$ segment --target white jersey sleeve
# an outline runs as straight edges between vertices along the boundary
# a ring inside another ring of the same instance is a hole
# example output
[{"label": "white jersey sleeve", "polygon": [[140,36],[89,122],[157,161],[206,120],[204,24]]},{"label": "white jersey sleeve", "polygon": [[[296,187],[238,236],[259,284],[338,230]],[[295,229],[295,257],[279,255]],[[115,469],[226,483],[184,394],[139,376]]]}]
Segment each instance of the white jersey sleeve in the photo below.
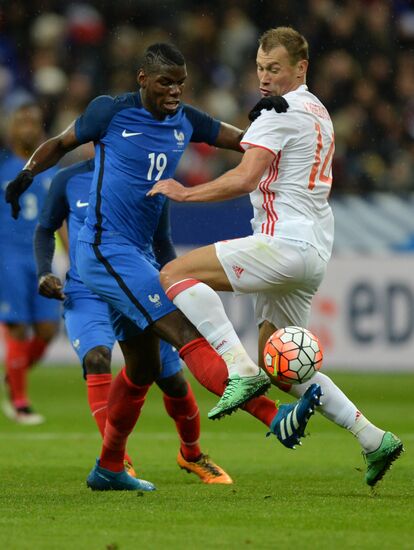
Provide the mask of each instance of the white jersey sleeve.
[{"label": "white jersey sleeve", "polygon": [[288,142],[297,138],[299,134],[299,125],[296,117],[290,116],[285,113],[276,114],[277,120],[277,126],[275,123],[275,112],[265,110],[252,124],[245,133],[241,144],[244,149],[254,146],[258,146],[267,149],[276,154],[286,146]]},{"label": "white jersey sleeve", "polygon": [[326,260],[330,258],[333,241],[333,218],[328,199],[332,183],[332,160],[334,149],[334,136],[332,123],[329,114],[321,102],[302,85],[296,90],[285,95],[290,107],[285,114],[272,111],[263,111],[247,130],[241,143],[243,148],[262,147],[272,152],[274,156],[273,162],[263,175],[258,186],[250,195],[254,213],[252,224],[254,233],[261,233],[271,236],[305,241],[316,247],[320,255]]}]

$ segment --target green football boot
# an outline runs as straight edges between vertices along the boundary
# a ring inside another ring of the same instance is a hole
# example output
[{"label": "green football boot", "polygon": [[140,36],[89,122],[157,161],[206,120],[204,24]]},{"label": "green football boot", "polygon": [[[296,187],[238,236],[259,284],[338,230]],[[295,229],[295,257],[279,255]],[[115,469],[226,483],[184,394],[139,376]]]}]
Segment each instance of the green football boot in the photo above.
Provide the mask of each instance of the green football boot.
[{"label": "green football boot", "polygon": [[370,486],[374,486],[385,474],[392,464],[400,455],[404,450],[402,441],[400,439],[390,432],[386,432],[378,449],[369,453],[364,453],[367,464],[367,469],[365,477],[366,483]]},{"label": "green football boot", "polygon": [[208,419],[217,419],[230,414],[245,403],[251,399],[259,396],[265,393],[271,386],[270,380],[261,369],[258,374],[253,376],[243,377],[236,374],[230,376],[225,390],[219,402],[212,408],[208,414]]}]

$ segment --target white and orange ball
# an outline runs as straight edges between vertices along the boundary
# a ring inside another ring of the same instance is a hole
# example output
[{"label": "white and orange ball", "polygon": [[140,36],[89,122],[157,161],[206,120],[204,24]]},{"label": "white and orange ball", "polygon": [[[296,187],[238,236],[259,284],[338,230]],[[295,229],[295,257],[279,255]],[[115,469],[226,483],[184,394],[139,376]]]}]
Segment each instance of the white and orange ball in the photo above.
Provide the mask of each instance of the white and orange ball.
[{"label": "white and orange ball", "polygon": [[264,362],[266,371],[271,380],[276,383],[293,384],[300,384],[309,380],[322,367],[323,351],[318,338],[308,330],[300,327],[290,326],[278,330],[270,336],[265,345],[264,350]]}]

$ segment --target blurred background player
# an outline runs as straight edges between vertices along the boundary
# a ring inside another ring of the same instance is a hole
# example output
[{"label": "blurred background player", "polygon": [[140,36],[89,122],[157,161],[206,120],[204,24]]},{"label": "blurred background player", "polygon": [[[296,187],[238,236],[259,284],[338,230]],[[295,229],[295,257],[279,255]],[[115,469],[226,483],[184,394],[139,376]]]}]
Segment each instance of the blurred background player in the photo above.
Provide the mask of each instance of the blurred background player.
[{"label": "blurred background player", "polygon": [[[53,178],[35,233],[35,254],[40,295],[64,301],[64,317],[67,334],[83,368],[87,389],[88,401],[92,415],[103,438],[107,414],[108,398],[112,379],[111,368],[111,353],[116,340],[111,324],[108,304],[92,292],[82,283],[76,267],[75,254],[78,233],[84,222],[87,211],[89,192],[94,172],[94,160],[92,159],[74,165],[60,171]],[[181,443],[177,458],[178,465],[189,472],[195,473],[206,484],[232,484],[230,476],[202,452],[199,444],[200,432],[200,413],[191,387],[184,377],[178,353],[169,344],[160,340],[161,376],[155,381],[163,393],[164,405],[169,416],[174,420]],[[154,237],[153,247],[159,267],[176,257],[170,233],[169,204],[167,200]],[[52,273],[52,262],[55,245],[55,232],[61,228],[65,221],[68,228],[70,266],[66,276],[64,290],[59,278]],[[125,454],[125,467],[129,474],[135,474],[130,457]],[[135,329],[131,325],[131,336]]]},{"label": "blurred background player", "polygon": [[57,169],[51,168],[35,178],[31,189],[22,200],[22,209],[19,221],[11,220],[8,210],[4,205],[4,192],[8,182],[19,173],[35,149],[45,139],[42,109],[33,102],[26,101],[14,109],[8,122],[7,131],[9,150],[3,152],[0,159],[0,181],[2,198],[0,205],[0,322],[4,323],[5,352],[4,365],[5,393],[2,404],[3,411],[11,419],[22,424],[38,424],[44,421],[43,416],[34,412],[28,394],[28,374],[31,367],[41,359],[47,347],[58,330],[59,305],[38,295],[36,271],[33,253],[33,233],[52,177]]},{"label": "blurred background player", "polygon": [[[268,111],[257,109],[251,113],[252,124],[243,137],[241,144],[246,151],[239,165],[213,181],[188,189],[173,180],[159,181],[149,196],[160,192],[175,200],[190,202],[227,200],[249,193],[254,213],[252,223],[253,235],[245,238],[220,242],[191,252],[173,261],[161,271],[161,281],[167,294],[225,360],[227,355],[246,354],[214,289],[254,294],[256,318],[259,326],[259,362],[263,368],[263,349],[266,341],[276,329],[291,325],[308,327],[312,300],[323,278],[332,252],[334,228],[333,214],[327,200],[332,186],[332,161],[334,149],[334,132],[329,113],[319,99],[307,90],[306,77],[309,61],[307,40],[293,28],[281,27],[266,31],[260,38],[256,61],[260,90],[266,105],[268,96],[284,96],[290,106],[286,112],[276,113],[270,103]],[[304,395],[311,383],[318,383],[323,393],[321,412],[335,422],[351,431],[361,444],[367,463],[366,482],[371,486],[378,482],[403,449],[402,443],[393,433],[383,431],[372,424],[325,374],[318,372],[308,383],[285,388],[296,396]]]}]

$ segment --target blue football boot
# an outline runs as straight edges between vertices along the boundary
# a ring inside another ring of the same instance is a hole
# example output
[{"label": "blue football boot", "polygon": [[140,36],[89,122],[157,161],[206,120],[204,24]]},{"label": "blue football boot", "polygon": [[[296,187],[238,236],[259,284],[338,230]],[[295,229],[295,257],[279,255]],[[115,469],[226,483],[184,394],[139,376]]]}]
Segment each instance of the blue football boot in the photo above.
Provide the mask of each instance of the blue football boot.
[{"label": "blue football boot", "polygon": [[99,466],[99,459],[97,459],[96,463],[87,478],[86,482],[87,486],[93,490],[100,491],[112,490],[119,491],[125,490],[132,491],[152,491],[156,490],[155,486],[151,483],[147,481],[132,477],[124,470],[120,472],[114,472]]},{"label": "blue football boot", "polygon": [[317,384],[311,384],[301,398],[295,403],[281,405],[270,426],[270,432],[266,435],[274,434],[283,445],[289,448],[294,449],[297,444],[301,445],[300,438],[304,436],[305,429],[310,418],[315,413],[315,407],[320,405],[320,398],[322,394],[321,387]]}]

